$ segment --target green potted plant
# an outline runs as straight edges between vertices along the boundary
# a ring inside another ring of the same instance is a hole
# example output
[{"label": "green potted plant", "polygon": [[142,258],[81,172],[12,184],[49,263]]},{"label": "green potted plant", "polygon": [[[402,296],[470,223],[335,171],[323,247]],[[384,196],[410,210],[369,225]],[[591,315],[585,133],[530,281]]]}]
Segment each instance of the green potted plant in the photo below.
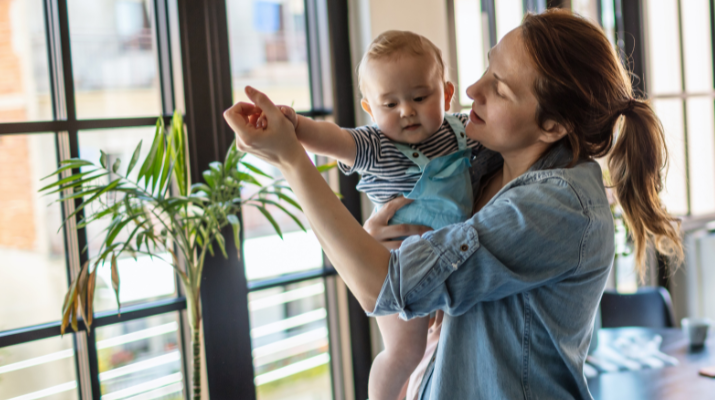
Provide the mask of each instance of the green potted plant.
[{"label": "green potted plant", "polygon": [[[285,206],[301,211],[300,206],[287,194],[291,191],[280,179],[276,180],[256,167],[243,160],[244,154],[232,144],[223,162],[212,162],[209,169],[203,172],[204,182],[191,184],[188,153],[182,116],[178,112],[173,115],[171,129],[165,129],[162,117],[157,120],[156,130],[149,153],[140,165],[141,140],[137,146],[123,176],[117,174],[121,162],[120,158],[109,166],[107,155],[102,151],[98,165],[88,160],[72,159],[63,161],[57,170],[43,179],[58,176],[56,181],[39,190],[45,194],[62,193],[59,202],[83,201],[66,218],[63,225],[83,211],[83,218],[76,224],[77,230],[103,218],[111,221],[105,230],[97,257],[84,263],[68,289],[62,308],[61,333],[70,325],[74,331],[78,331],[78,318],[82,319],[89,331],[93,317],[93,304],[98,268],[107,265],[111,268],[111,279],[118,306],[120,278],[117,260],[121,254],[137,255],[142,254],[160,258],[168,253],[172,257],[168,262],[180,278],[187,301],[187,311],[192,334],[193,364],[193,399],[201,398],[200,364],[200,348],[201,310],[200,303],[201,277],[206,256],[215,252],[215,245],[226,258],[226,239],[221,232],[229,224],[232,228],[234,241],[240,257],[240,224],[238,214],[242,207],[255,207],[264,215],[282,239],[282,232],[266,206],[270,205],[284,212],[305,232],[302,222]],[[254,185],[258,191],[244,198],[240,195],[244,185]],[[137,178],[130,178],[130,172],[136,167],[140,167]],[[267,184],[260,184],[258,176],[273,179]],[[332,164],[320,168],[326,171]]]}]

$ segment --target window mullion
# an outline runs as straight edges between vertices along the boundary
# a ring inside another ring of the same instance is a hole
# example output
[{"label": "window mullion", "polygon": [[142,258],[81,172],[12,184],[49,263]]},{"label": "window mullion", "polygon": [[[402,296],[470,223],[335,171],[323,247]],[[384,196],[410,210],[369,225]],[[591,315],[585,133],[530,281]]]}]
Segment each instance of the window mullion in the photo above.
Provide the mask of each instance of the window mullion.
[{"label": "window mullion", "polygon": [[681,0],[677,0],[677,13],[678,35],[679,48],[680,68],[681,91],[685,96],[681,101],[683,113],[683,130],[684,148],[685,166],[686,188],[687,210],[687,215],[692,215],[691,183],[690,174],[690,166],[688,142],[688,115],[687,98],[685,77],[684,46],[683,40],[682,13]]},{"label": "window mullion", "polygon": [[315,0],[304,0],[306,13],[305,22],[305,27],[307,43],[308,69],[311,104],[311,110],[324,109],[322,81],[321,77],[323,72],[321,67],[320,56],[320,47],[317,22],[318,18]]},{"label": "window mullion", "polygon": [[172,113],[175,108],[173,85],[173,75],[170,49],[169,30],[169,24],[167,0],[153,0],[154,22],[153,26],[154,32],[155,44],[157,48],[158,62],[158,70],[160,85],[163,114],[168,115]]},{"label": "window mullion", "polygon": [[[53,90],[56,103],[56,119],[66,119],[69,123],[69,131],[57,133],[58,162],[71,158],[79,157],[78,131],[76,125],[76,112],[74,90],[74,80],[71,55],[68,0],[48,1],[48,9],[53,11],[53,18],[48,18],[53,38],[49,44],[53,58],[51,64],[55,73],[53,80]],[[74,335],[77,370],[81,399],[97,399],[101,396],[96,345],[93,337],[85,332],[81,332]],[[84,216],[82,211],[71,220],[64,225],[66,243],[65,247],[67,260],[68,282],[72,281],[79,271],[82,264],[88,261],[88,254],[79,250],[87,246],[86,229],[76,229],[76,221]],[[82,203],[78,198],[75,202],[63,202],[63,219]]]}]

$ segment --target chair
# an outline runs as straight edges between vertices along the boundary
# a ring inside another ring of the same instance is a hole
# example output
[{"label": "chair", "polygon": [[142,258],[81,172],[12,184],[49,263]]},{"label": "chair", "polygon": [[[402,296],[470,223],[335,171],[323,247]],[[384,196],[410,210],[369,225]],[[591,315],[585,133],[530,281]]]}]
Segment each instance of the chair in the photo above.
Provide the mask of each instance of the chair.
[{"label": "chair", "polygon": [[671,298],[667,289],[660,287],[640,288],[636,293],[626,294],[609,291],[604,292],[601,302],[602,327],[606,328],[623,327],[634,327],[667,328],[674,327],[675,323]]}]

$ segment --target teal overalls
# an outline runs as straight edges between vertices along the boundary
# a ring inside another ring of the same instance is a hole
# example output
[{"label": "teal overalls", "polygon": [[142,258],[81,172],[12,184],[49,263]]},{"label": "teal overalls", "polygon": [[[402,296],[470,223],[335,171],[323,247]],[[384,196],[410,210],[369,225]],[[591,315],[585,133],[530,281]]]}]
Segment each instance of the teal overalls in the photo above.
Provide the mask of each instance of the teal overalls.
[{"label": "teal overalls", "polygon": [[459,150],[450,154],[429,159],[420,151],[401,143],[394,143],[396,148],[417,165],[408,169],[407,173],[421,172],[422,175],[411,192],[402,194],[406,197],[415,201],[398,210],[394,216],[389,222],[390,225],[401,224],[410,224],[423,225],[436,229],[452,224],[466,221],[472,216],[473,198],[470,171],[471,149],[467,147],[464,126],[458,118],[452,115],[445,115],[447,120],[456,136]]}]

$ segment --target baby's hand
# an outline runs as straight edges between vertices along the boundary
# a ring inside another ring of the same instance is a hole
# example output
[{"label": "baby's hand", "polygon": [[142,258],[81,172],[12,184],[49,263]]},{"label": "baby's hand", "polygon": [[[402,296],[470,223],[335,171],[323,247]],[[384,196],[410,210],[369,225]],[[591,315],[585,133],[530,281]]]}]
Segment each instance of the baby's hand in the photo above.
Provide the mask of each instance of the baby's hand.
[{"label": "baby's hand", "polygon": [[[297,115],[295,111],[292,107],[282,105],[278,105],[278,107],[284,115],[293,125],[297,130],[298,122]],[[255,125],[257,128],[261,128],[265,129],[267,126],[267,118],[263,112],[258,118]]]}]

